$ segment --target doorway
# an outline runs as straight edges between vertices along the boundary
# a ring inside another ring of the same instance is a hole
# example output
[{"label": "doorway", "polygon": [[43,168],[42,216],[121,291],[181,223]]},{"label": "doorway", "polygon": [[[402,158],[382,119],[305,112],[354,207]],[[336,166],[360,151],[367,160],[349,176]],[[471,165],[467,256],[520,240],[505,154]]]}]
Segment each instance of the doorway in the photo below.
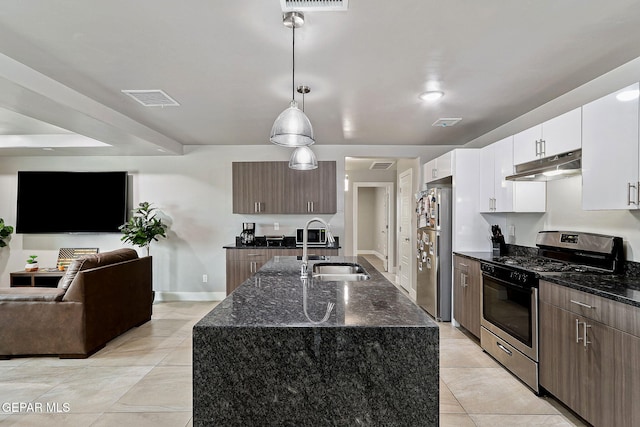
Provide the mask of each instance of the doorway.
[{"label": "doorway", "polygon": [[393,212],[394,190],[394,182],[353,182],[353,250],[355,255],[371,254],[376,256],[382,261],[385,272],[393,273],[395,269],[394,233],[395,223]]}]

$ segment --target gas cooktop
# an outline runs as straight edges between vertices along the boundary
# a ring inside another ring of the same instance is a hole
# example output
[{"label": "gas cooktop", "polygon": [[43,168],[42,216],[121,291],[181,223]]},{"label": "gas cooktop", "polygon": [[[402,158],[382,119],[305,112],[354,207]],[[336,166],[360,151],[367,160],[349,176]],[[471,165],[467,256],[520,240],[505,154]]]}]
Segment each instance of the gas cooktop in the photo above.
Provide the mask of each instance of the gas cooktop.
[{"label": "gas cooktop", "polygon": [[581,265],[538,256],[502,256],[493,258],[493,261],[497,263],[525,270],[541,273],[568,272],[580,272],[595,271],[594,269]]}]

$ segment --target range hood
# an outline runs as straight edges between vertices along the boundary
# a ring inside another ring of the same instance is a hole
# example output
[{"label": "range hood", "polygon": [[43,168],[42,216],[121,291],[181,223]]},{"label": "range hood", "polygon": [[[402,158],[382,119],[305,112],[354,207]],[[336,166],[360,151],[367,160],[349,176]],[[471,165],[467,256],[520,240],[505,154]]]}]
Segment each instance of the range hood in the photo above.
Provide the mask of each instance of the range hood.
[{"label": "range hood", "polygon": [[520,164],[515,166],[515,174],[506,177],[506,180],[515,181],[546,181],[558,179],[580,174],[581,172],[581,149],[575,150]]}]

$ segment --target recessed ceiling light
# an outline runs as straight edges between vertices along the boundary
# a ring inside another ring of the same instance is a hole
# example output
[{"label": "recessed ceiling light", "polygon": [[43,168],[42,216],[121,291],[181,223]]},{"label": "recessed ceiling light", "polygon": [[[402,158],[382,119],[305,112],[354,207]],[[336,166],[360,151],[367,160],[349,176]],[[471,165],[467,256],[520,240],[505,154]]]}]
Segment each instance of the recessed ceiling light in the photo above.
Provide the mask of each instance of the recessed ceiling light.
[{"label": "recessed ceiling light", "polygon": [[426,101],[434,101],[439,99],[444,96],[444,92],[440,91],[427,91],[419,95],[419,99]]},{"label": "recessed ceiling light", "polygon": [[636,90],[629,90],[621,92],[615,96],[620,101],[630,101],[636,99],[640,96],[640,90],[634,89]]}]

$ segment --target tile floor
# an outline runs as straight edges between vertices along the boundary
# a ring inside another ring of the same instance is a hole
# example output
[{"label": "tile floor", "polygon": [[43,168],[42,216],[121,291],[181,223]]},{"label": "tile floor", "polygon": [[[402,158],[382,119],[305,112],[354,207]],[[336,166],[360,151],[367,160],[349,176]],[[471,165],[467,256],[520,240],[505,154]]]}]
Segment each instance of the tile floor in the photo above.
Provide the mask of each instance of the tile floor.
[{"label": "tile floor", "polygon": [[[82,360],[63,360],[47,357],[0,360],[0,424],[10,426],[154,426],[192,426],[191,331],[193,325],[215,306],[216,302],[167,302],[154,304],[152,321],[117,338],[92,357]],[[553,399],[537,397],[483,352],[477,343],[449,323],[441,323],[441,383],[440,400],[441,426],[584,426]],[[60,413],[7,413],[6,403],[26,403],[56,404]]]}]

